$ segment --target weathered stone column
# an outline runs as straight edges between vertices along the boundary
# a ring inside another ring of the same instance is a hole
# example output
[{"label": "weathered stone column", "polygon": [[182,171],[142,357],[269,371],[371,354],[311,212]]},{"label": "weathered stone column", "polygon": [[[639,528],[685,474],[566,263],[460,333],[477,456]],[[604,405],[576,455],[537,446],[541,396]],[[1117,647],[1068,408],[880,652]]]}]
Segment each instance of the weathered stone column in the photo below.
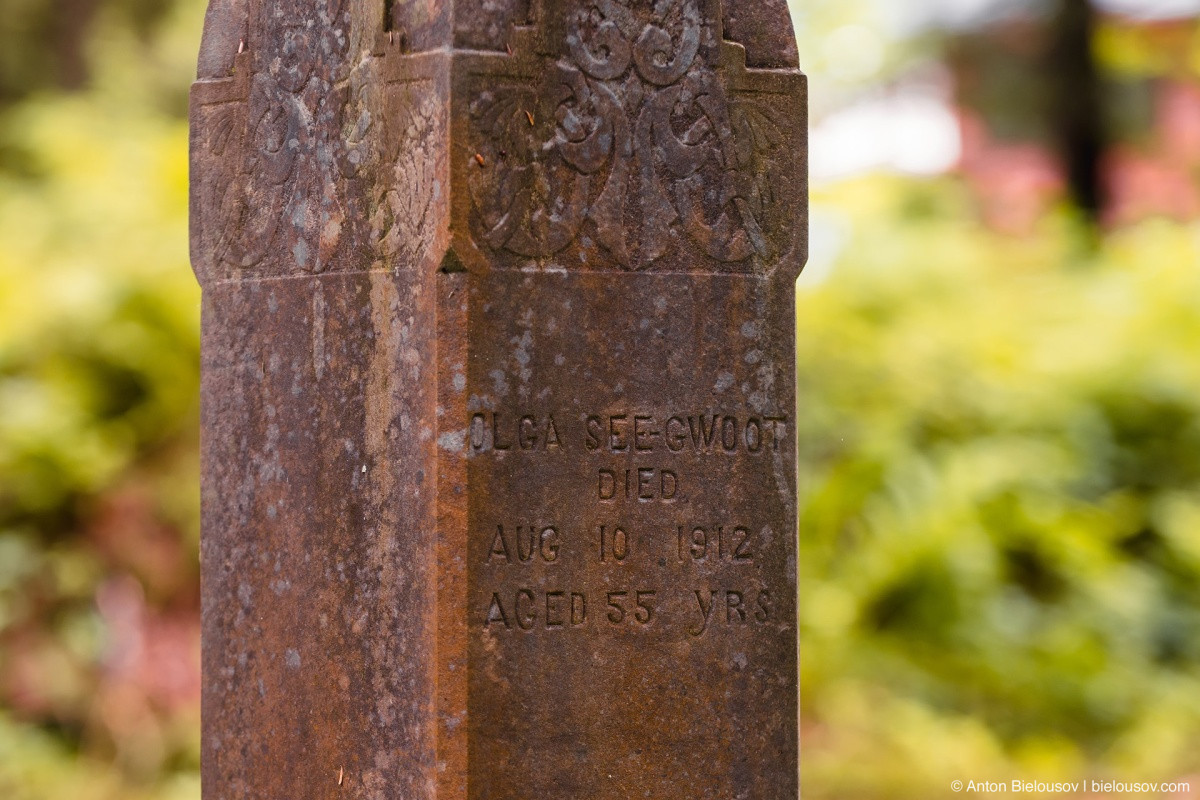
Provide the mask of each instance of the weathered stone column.
[{"label": "weathered stone column", "polygon": [[206,798],[398,797],[487,800],[770,799],[798,796],[793,285],[806,256],[805,89],[783,0],[395,0],[212,1],[193,99],[193,261],[204,289],[204,790]]}]

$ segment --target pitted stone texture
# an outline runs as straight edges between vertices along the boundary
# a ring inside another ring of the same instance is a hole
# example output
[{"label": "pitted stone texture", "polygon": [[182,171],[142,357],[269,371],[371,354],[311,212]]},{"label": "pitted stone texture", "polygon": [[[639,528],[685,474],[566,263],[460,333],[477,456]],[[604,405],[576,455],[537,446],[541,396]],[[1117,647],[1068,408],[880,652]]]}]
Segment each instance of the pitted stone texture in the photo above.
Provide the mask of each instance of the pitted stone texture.
[{"label": "pitted stone texture", "polygon": [[434,296],[424,294],[411,275],[362,274],[277,281],[246,281],[209,287],[205,294],[203,377],[203,787],[206,798],[313,798],[330,796],[340,773],[360,797],[434,797],[436,743],[433,705],[436,580],[434,495],[436,484],[434,365]]}]

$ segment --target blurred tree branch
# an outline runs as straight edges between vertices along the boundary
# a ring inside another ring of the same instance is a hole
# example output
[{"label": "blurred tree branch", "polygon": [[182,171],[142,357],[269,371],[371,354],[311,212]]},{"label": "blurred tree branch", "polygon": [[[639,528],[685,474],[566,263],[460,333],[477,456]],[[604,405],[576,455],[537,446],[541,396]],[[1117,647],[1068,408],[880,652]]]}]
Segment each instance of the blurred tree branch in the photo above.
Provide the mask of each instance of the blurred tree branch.
[{"label": "blurred tree branch", "polygon": [[1108,205],[1102,175],[1102,158],[1108,143],[1102,76],[1093,51],[1093,37],[1096,25],[1096,12],[1089,0],[1057,0],[1058,6],[1047,60],[1051,84],[1049,117],[1056,145],[1073,201],[1090,220],[1096,221]]}]

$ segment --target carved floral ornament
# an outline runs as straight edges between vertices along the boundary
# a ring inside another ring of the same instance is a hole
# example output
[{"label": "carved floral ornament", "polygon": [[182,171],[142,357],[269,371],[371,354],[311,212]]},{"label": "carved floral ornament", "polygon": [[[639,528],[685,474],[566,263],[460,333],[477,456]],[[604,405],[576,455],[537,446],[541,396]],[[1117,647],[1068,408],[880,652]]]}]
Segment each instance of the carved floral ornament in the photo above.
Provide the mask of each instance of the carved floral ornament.
[{"label": "carved floral ornament", "polygon": [[371,224],[372,237],[379,253],[393,262],[405,265],[419,263],[429,254],[437,228],[436,214],[443,199],[438,176],[438,144],[444,137],[444,126],[435,93],[431,89],[417,93],[413,101],[406,104],[391,122],[394,152],[390,173],[377,189]]},{"label": "carved floral ornament", "polygon": [[[541,0],[557,14],[535,11],[516,53],[484,55],[485,68],[470,67],[470,90],[464,94],[466,140],[451,153],[470,162],[464,191],[465,229],[477,246],[512,266],[550,258],[569,268],[644,270],[686,268],[739,272],[766,271],[790,252],[796,239],[798,146],[786,115],[795,84],[775,75],[747,89],[744,66],[726,61],[713,0]],[[437,179],[446,156],[446,99],[425,74],[418,79],[401,48],[388,48],[375,59],[351,63],[344,0],[303,0],[314,6],[313,19],[343,19],[346,23],[291,25],[270,52],[245,52],[233,77],[206,85],[198,119],[204,168],[196,185],[204,258],[220,274],[324,271],[336,263],[360,269],[363,257],[380,258],[396,269],[428,259],[449,193]]]},{"label": "carved floral ornament", "polygon": [[570,11],[560,57],[546,56],[539,81],[526,83],[487,75],[469,108],[481,164],[470,176],[473,236],[484,247],[530,259],[545,259],[561,253],[583,236],[593,237],[623,269],[648,269],[672,250],[687,248],[724,264],[771,264],[791,240],[786,193],[795,166],[783,130],[751,96],[728,92],[711,31],[706,25],[698,0],[660,0],[653,4],[631,0],[590,0]]},{"label": "carved floral ornament", "polygon": [[[247,76],[237,71],[253,71],[252,53],[240,55],[235,76],[224,81],[232,95],[207,109],[202,140],[209,153],[199,186],[201,225],[209,256],[227,268],[243,272],[266,268],[284,256],[303,272],[321,272],[329,266],[340,244],[349,211],[341,184],[356,173],[363,155],[361,124],[336,124],[352,110],[344,66],[349,40],[331,25],[296,24],[287,26],[272,52],[257,54],[264,68]],[[315,17],[343,19],[343,0],[313,0]]]}]

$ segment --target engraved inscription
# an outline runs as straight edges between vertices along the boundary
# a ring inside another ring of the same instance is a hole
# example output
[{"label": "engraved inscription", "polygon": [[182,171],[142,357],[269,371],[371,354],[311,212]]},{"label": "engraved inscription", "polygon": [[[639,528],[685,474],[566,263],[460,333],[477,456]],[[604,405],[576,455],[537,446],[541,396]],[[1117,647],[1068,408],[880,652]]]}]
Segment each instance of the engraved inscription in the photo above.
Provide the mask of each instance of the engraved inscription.
[{"label": "engraved inscription", "polygon": [[754,562],[753,545],[749,529],[743,526],[719,526],[714,529],[697,526],[678,526],[679,562],[685,562],[689,559],[698,562],[704,562],[711,559],[749,564]]},{"label": "engraved inscription", "polygon": [[675,501],[679,491],[679,477],[673,470],[640,467],[635,469],[616,470],[610,469],[600,469],[598,475],[598,498],[603,502],[615,502],[619,499],[669,503]]},{"label": "engraved inscription", "polygon": [[488,558],[488,563],[500,562],[509,564],[516,563],[529,563],[538,559],[550,565],[558,560],[561,545],[560,536],[557,528],[553,526],[539,528],[535,526],[509,526],[508,532],[505,525],[498,525]]},{"label": "engraved inscription", "polygon": [[789,419],[785,416],[709,413],[675,413],[663,415],[632,413],[606,415],[590,414],[577,419],[561,414],[491,412],[474,414],[468,424],[472,451],[545,451],[569,449],[590,453],[627,454],[680,454],[684,453],[758,456],[786,451]]},{"label": "engraved inscription", "polygon": [[510,415],[496,413],[488,414],[479,413],[473,416],[469,426],[471,446],[475,451],[490,449],[498,451],[517,449],[525,451],[546,450],[562,448],[563,443],[553,416],[540,417],[532,414]]},{"label": "engraved inscription", "polygon": [[601,601],[603,614],[589,616],[589,593],[562,590],[544,591],[522,587],[514,592],[493,592],[483,625],[484,629],[531,632],[537,630],[556,631],[585,628],[592,624],[610,627],[629,626],[648,627],[655,621],[657,590],[627,590],[591,593],[593,601]]},{"label": "engraved inscription", "polygon": [[709,629],[711,625],[744,625],[750,623],[766,624],[771,621],[773,613],[773,605],[770,592],[766,589],[758,590],[751,606],[749,598],[751,593],[738,590],[729,589],[725,590],[696,590],[694,594],[699,620],[693,615],[693,625],[688,632],[695,637],[703,636]]},{"label": "engraved inscription", "polygon": [[[472,622],[492,634],[619,630],[635,633],[663,628],[693,639],[777,623],[773,586],[762,585],[757,566],[763,550],[779,538],[751,512],[720,512],[719,498],[688,496],[689,476],[694,470],[729,470],[744,459],[764,465],[764,474],[793,447],[790,420],[785,416],[754,415],[739,411],[655,412],[640,409],[601,414],[499,410],[471,415],[466,453],[475,458],[551,460],[574,468],[555,469],[555,475],[571,475],[581,504],[572,519],[493,520],[476,533],[486,590]],[[572,492],[571,484],[554,484],[555,492]],[[530,484],[531,491],[544,492],[542,484]]]}]

